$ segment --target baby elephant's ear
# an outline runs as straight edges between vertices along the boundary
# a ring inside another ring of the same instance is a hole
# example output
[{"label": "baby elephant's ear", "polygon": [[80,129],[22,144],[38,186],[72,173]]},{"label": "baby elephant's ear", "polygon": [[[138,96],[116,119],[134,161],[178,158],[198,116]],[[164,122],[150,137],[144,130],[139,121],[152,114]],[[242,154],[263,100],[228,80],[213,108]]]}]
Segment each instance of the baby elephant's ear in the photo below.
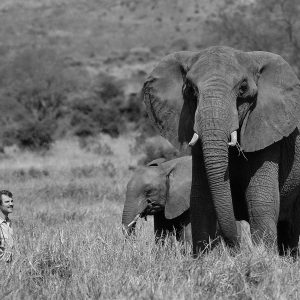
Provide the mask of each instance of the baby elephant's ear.
[{"label": "baby elephant's ear", "polygon": [[182,176],[182,172],[181,172],[175,167],[171,168],[167,174],[167,190],[165,210],[165,217],[168,219],[172,219],[177,217],[189,209],[190,205],[190,198],[191,180],[191,176]]},{"label": "baby elephant's ear", "polygon": [[300,83],[295,73],[291,67],[281,56],[266,52],[250,52],[246,54],[259,66],[260,70],[258,74],[258,80],[257,84],[258,88],[257,100],[254,108],[248,114],[243,122],[240,135],[241,145],[246,152],[258,151],[274,143],[291,134],[298,125],[300,114]]}]

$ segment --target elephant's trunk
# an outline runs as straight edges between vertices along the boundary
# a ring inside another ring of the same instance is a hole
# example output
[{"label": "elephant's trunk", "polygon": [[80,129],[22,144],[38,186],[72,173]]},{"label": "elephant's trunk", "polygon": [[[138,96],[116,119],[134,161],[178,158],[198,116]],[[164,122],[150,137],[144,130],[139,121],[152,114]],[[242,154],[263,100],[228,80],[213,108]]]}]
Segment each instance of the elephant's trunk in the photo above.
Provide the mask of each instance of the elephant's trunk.
[{"label": "elephant's trunk", "polygon": [[207,176],[212,198],[221,232],[225,240],[229,244],[233,244],[237,242],[237,232],[233,208],[230,185],[229,179],[228,156],[228,145],[227,147],[228,140],[224,138],[220,140],[215,140],[212,136],[214,137],[214,133],[210,133],[208,137],[204,138],[203,145],[203,157]]},{"label": "elephant's trunk", "polygon": [[[231,124],[229,111],[225,109],[224,101],[222,102],[218,97],[207,97],[201,101],[203,107],[198,107],[195,117],[195,122],[194,129],[200,138],[202,151],[196,150],[200,147],[193,148],[193,168],[191,198],[191,215],[193,242],[194,254],[197,254],[199,250],[203,250],[208,240],[208,232],[211,239],[213,232],[209,230],[205,232],[198,228],[197,224],[199,217],[199,210],[202,206],[201,201],[206,201],[201,198],[201,168],[205,168],[209,188],[215,212],[220,228],[223,237],[229,245],[233,245],[237,243],[238,237],[233,208],[229,178],[228,157],[228,145],[230,134],[227,124]],[[235,138],[235,133],[231,137],[231,142],[236,143]]]},{"label": "elephant's trunk", "polygon": [[136,221],[139,215],[146,209],[147,205],[146,201],[140,201],[138,204],[139,196],[138,198],[136,194],[129,186],[127,189],[126,195],[126,199],[124,205],[122,216],[122,227],[124,234],[129,235],[134,231]]}]

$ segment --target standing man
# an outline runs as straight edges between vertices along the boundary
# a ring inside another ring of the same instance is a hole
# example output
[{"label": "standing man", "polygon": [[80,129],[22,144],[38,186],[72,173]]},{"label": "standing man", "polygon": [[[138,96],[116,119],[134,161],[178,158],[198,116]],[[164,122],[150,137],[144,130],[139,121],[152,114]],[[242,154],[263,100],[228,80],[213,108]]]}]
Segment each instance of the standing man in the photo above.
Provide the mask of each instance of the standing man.
[{"label": "standing man", "polygon": [[6,190],[1,190],[0,193],[0,261],[11,262],[12,258],[13,246],[13,231],[11,226],[11,222],[7,214],[12,213],[13,209],[13,196],[11,192]]}]

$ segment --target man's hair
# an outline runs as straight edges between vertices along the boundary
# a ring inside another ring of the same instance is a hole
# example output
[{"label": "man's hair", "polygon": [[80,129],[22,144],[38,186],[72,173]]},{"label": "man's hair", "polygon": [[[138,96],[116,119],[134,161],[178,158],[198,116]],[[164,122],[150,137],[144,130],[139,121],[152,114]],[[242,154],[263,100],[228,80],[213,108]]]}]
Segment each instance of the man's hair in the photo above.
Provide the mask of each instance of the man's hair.
[{"label": "man's hair", "polygon": [[10,191],[6,190],[1,190],[0,193],[0,204],[2,204],[2,195],[6,195],[11,198],[13,197],[12,193]]}]

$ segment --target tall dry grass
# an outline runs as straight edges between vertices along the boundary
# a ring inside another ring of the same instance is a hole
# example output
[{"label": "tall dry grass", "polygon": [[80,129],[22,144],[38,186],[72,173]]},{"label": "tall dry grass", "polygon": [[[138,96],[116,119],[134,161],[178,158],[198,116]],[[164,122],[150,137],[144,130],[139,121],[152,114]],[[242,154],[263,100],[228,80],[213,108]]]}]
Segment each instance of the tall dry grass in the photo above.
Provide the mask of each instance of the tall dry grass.
[{"label": "tall dry grass", "polygon": [[0,299],[230,299],[300,299],[300,268],[299,261],[294,262],[288,257],[282,258],[260,246],[254,247],[246,239],[239,250],[231,254],[222,243],[210,253],[195,260],[189,254],[189,246],[183,246],[170,238],[164,245],[156,245],[154,241],[151,221],[139,223],[137,238],[125,241],[121,231],[121,215],[127,181],[132,171],[127,167],[135,164],[139,158],[129,155],[128,137],[115,140],[105,140],[114,154],[106,155],[83,151],[75,141],[58,142],[50,153],[45,156],[39,156],[28,153],[12,152],[0,161],[1,188],[11,189],[15,197],[15,211],[12,217],[14,226],[16,246],[14,260],[11,265],[1,264]]}]

